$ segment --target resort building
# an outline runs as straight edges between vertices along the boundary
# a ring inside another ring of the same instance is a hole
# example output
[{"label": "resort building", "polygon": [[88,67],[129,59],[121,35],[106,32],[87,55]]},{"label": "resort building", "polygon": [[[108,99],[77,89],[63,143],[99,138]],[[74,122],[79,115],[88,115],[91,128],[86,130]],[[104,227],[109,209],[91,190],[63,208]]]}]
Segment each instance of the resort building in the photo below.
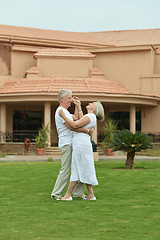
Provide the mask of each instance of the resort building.
[{"label": "resort building", "polygon": [[[119,129],[128,128],[131,132],[140,131],[150,134],[157,135],[160,131],[160,33],[160,29],[140,30],[111,31],[99,32],[82,33],[59,31],[0,25],[0,144],[24,142],[24,138],[29,138],[34,142],[34,137],[40,127],[49,123],[52,133],[49,138],[48,147],[56,146],[58,141],[54,118],[54,114],[58,105],[57,94],[60,89],[64,88],[72,90],[73,94],[80,98],[85,113],[85,106],[90,102],[100,100],[105,109],[105,121],[109,118],[113,118],[117,122]],[[93,135],[94,142],[100,141],[105,122],[99,123],[98,123]],[[74,105],[69,110],[74,112]]]}]

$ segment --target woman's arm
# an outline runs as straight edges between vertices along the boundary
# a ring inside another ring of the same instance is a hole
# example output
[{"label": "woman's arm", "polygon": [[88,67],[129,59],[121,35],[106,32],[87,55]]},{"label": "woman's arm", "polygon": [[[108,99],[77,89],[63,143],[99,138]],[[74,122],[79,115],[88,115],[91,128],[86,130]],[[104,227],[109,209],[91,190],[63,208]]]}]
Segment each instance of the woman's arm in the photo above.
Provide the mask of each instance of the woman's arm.
[{"label": "woman's arm", "polygon": [[76,121],[73,121],[67,117],[66,116],[62,109],[60,109],[59,112],[59,116],[63,118],[67,124],[68,125],[72,128],[75,129],[83,127],[89,123],[90,122],[90,118],[87,116],[85,116],[79,120],[75,122]]},{"label": "woman's arm", "polygon": [[89,134],[87,135],[92,136],[93,132],[93,127],[90,127],[86,129],[87,128],[74,128],[74,129],[68,125],[67,124],[66,122],[64,123],[67,128],[72,131],[82,133]]}]

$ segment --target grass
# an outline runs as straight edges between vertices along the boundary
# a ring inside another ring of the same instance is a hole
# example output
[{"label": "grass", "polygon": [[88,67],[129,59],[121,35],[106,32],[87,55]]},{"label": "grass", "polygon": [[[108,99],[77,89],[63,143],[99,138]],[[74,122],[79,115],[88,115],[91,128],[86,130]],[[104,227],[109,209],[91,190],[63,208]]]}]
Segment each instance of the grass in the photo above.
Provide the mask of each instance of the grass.
[{"label": "grass", "polygon": [[160,193],[160,182],[159,177],[160,165],[160,161],[136,161],[134,170],[119,169],[125,166],[123,161],[96,162],[96,168],[99,185],[93,188],[98,201],[92,201],[76,200],[68,202],[57,201],[49,198],[60,167],[60,162],[36,163],[0,163],[0,239],[5,240],[48,240],[52,239],[57,240],[104,240],[102,239],[113,240],[158,240],[160,233],[159,223],[160,221],[159,199]]},{"label": "grass", "polygon": [[135,154],[138,155],[145,156],[160,157],[160,149],[148,149],[147,150],[143,150],[140,152]]},{"label": "grass", "polygon": [[160,145],[158,144],[153,144],[153,148],[151,149],[142,150],[141,152],[137,152],[136,155],[147,156],[156,157],[160,157]]},{"label": "grass", "polygon": [[5,154],[1,154],[0,152],[0,158],[5,157]]}]

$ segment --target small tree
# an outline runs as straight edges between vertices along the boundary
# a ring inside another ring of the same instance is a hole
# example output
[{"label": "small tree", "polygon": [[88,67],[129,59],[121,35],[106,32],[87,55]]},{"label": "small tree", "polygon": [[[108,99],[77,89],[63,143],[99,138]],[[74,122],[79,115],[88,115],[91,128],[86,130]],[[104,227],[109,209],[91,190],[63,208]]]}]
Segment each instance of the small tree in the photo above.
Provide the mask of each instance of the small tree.
[{"label": "small tree", "polygon": [[123,151],[127,153],[127,158],[125,164],[125,169],[133,169],[134,167],[134,160],[135,154],[136,152],[140,152],[141,150],[146,149],[152,148],[151,139],[149,136],[143,133],[137,133],[139,132],[133,133],[128,130],[126,128],[125,130],[119,131],[114,135],[114,138],[111,144],[113,150],[115,151],[119,151],[119,150]]},{"label": "small tree", "polygon": [[48,134],[52,132],[51,131],[49,128],[49,122],[45,127],[42,123],[42,128],[40,128],[38,134],[36,135],[35,142],[37,148],[43,149],[48,139]]},{"label": "small tree", "polygon": [[110,119],[109,118],[108,122],[105,123],[105,126],[103,130],[104,138],[102,142],[102,146],[104,150],[107,150],[109,148],[114,137],[114,135],[117,131],[118,127],[114,120]]}]

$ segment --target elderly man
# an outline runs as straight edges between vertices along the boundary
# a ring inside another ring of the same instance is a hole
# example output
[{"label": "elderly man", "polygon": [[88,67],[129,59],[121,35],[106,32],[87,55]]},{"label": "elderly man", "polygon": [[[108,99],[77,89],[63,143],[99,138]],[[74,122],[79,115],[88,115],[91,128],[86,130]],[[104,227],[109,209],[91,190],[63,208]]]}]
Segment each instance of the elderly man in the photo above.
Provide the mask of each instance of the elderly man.
[{"label": "elderly man", "polygon": [[[73,120],[77,120],[79,115],[78,109],[76,105],[76,101],[79,99],[75,97],[73,99],[71,90],[63,89],[59,91],[58,96],[59,106],[56,111],[55,116],[55,121],[59,139],[58,144],[59,147],[61,152],[61,167],[55,185],[51,194],[51,198],[56,198],[54,199],[60,200],[62,196],[62,193],[64,190],[69,178],[71,169],[72,147],[72,136],[73,132],[72,129],[67,126],[65,122],[59,115],[59,110],[62,108],[67,117]],[[73,197],[76,197],[85,198],[84,193],[84,184],[80,183],[78,183],[73,193]],[[81,128],[76,130],[76,131],[81,132],[88,134],[92,134],[92,128],[88,129]],[[75,104],[75,110],[74,115],[70,114],[70,113],[67,109],[71,106],[72,100]]]}]

